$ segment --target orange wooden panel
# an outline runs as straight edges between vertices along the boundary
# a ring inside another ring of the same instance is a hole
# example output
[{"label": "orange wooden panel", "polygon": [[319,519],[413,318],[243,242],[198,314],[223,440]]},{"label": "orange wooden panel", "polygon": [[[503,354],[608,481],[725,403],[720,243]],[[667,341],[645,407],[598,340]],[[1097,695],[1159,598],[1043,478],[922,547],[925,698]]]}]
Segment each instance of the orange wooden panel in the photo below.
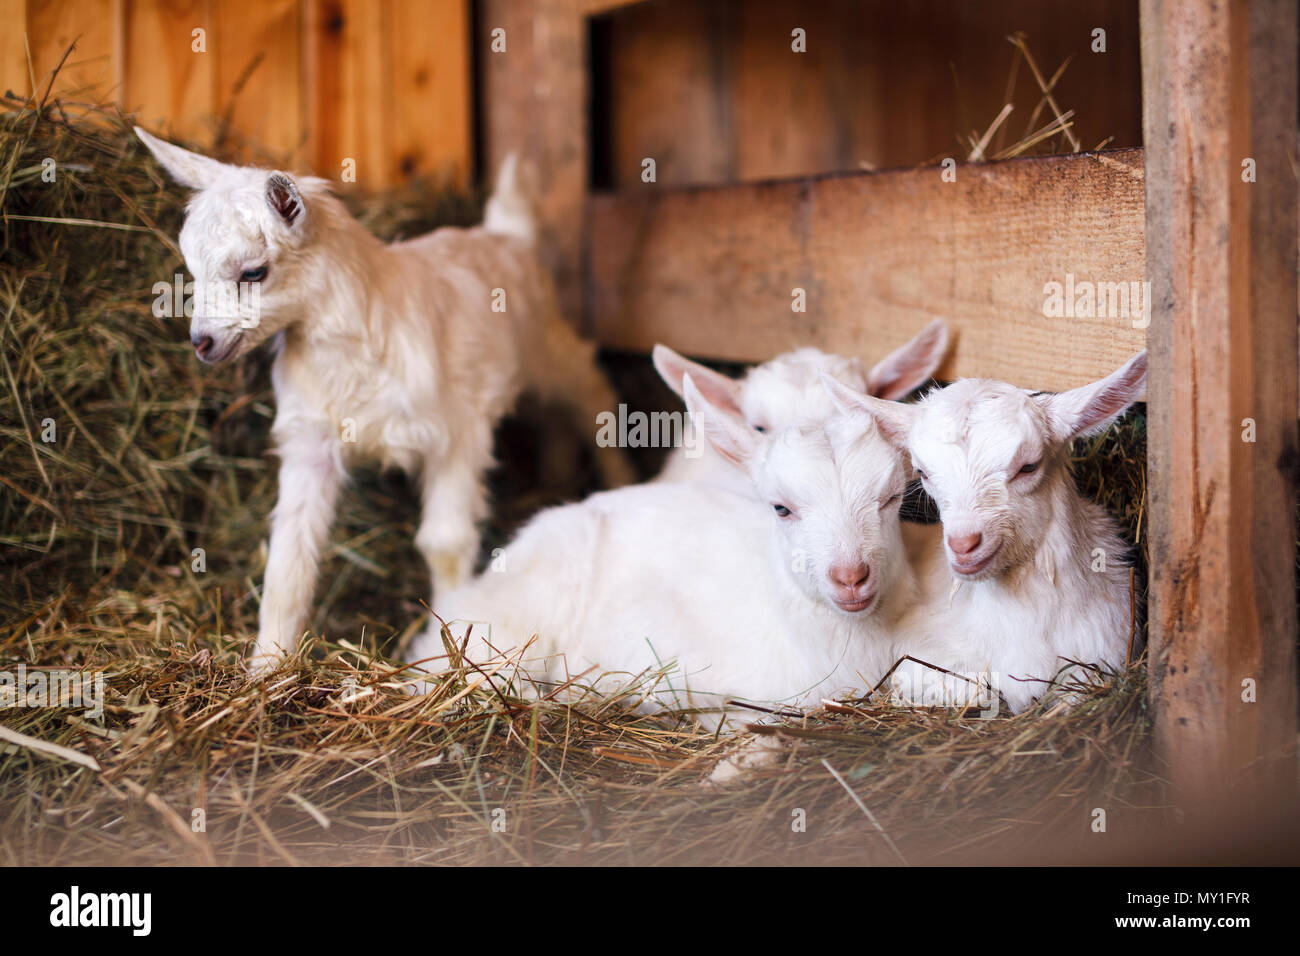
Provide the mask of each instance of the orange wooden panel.
[{"label": "orange wooden panel", "polygon": [[392,109],[389,175],[394,181],[421,174],[445,177],[464,187],[472,169],[472,119],[468,0],[390,0],[391,85],[388,92]]},{"label": "orange wooden panel", "polygon": [[215,107],[223,119],[229,116],[234,142],[247,141],[272,156],[276,163],[292,168],[303,143],[303,116],[301,12],[298,0],[216,0],[213,6],[215,25],[215,43],[209,47],[215,58]]},{"label": "orange wooden panel", "polygon": [[[54,87],[55,94],[87,100],[115,99],[120,74],[116,56],[120,18],[120,5],[112,0],[32,0],[27,4],[26,27],[39,93],[44,93],[48,80],[47,74],[58,64],[70,44],[76,41],[76,48],[68,58]],[[28,93],[28,82],[23,84],[21,92]]]},{"label": "orange wooden panel", "polygon": [[[210,0],[135,0],[127,6],[125,89],[121,102],[127,110],[137,111],[142,124],[153,127],[165,122],[176,135],[211,143],[214,131],[215,110],[216,40]],[[206,31],[205,52],[194,51],[196,28]]]},{"label": "orange wooden panel", "polygon": [[310,164],[318,174],[338,181],[346,159],[354,162],[356,182],[370,190],[391,184],[389,157],[390,128],[386,122],[389,95],[385,66],[388,5],[350,0],[307,0],[304,85]]},{"label": "orange wooden panel", "polygon": [[0,36],[0,90],[10,91],[19,96],[27,95],[30,91],[31,84],[26,51],[27,13],[27,0],[0,0],[0,21],[6,25]]}]

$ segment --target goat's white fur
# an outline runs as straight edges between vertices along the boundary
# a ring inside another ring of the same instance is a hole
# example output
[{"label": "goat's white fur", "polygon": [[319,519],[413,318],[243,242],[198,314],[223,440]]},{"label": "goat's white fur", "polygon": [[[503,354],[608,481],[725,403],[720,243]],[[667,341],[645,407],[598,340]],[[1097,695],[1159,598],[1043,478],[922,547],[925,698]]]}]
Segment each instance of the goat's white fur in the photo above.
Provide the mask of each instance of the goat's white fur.
[{"label": "goat's white fur", "polygon": [[[716,451],[750,475],[748,491],[704,482],[660,482],[624,488],[543,512],[526,526],[493,565],[468,586],[438,598],[434,609],[448,623],[453,641],[462,642],[472,621],[466,657],[491,671],[504,661],[519,662],[530,678],[555,684],[590,670],[583,682],[607,693],[675,660],[678,667],[655,690],[660,702],[718,709],[732,696],[767,705],[803,706],[845,689],[869,687],[887,667],[890,624],[915,600],[915,585],[900,542],[899,501],[909,475],[903,456],[873,429],[870,415],[856,410],[762,435],[702,398],[687,375],[683,390],[688,406]],[[859,592],[866,609],[850,612],[832,602],[844,596],[827,575],[842,562],[865,562],[871,574]],[[411,646],[407,659],[433,671],[446,652],[437,622]],[[794,512],[786,519],[774,512],[776,502]],[[723,719],[714,712],[702,720],[714,727]]]},{"label": "goat's white fur", "polygon": [[[880,428],[909,453],[944,521],[912,555],[924,597],[900,624],[894,656],[907,654],[966,676],[986,674],[1014,713],[1025,710],[1035,699],[1072,681],[1087,679],[1090,667],[1113,671],[1123,668],[1130,645],[1131,620],[1127,550],[1108,511],[1079,495],[1068,466],[1070,440],[1100,430],[1122,414],[1145,391],[1145,351],[1105,379],[1061,394],[1031,393],[999,381],[968,379],[934,392],[912,407],[882,402],[828,380],[828,387],[846,404],[874,411]],[[968,702],[983,696],[973,685],[906,661],[895,674],[895,684],[904,696],[923,703]],[[967,555],[954,555],[951,539],[980,534],[982,543]]]},{"label": "goat's white fur", "polygon": [[[209,361],[233,359],[273,336],[278,348],[272,375],[278,405],[272,433],[280,460],[280,498],[273,514],[257,644],[251,663],[257,668],[294,649],[307,619],[320,559],[349,464],[367,460],[418,474],[424,506],[415,542],[429,564],[437,593],[464,582],[478,553],[478,523],[486,511],[483,477],[492,460],[492,429],[525,387],[573,406],[584,431],[594,427],[599,412],[615,407],[612,392],[594,365],[593,346],[578,339],[560,313],[551,280],[535,254],[533,221],[513,157],[505,162],[483,226],[469,229],[445,228],[411,240],[384,245],[353,218],[323,180],[225,164],[167,143],[137,128],[139,136],[176,181],[195,190],[180,237],[181,250],[198,286],[232,285],[243,271],[266,265],[270,271],[260,283],[260,314],[214,314],[198,296],[190,329],[195,343],[210,336]],[[604,449],[596,455],[608,482],[623,483],[631,474],[618,449]]]},{"label": "goat's white fur", "polygon": [[[821,372],[852,388],[889,400],[902,399],[931,378],[945,355],[949,340],[946,323],[939,318],[926,325],[916,336],[867,370],[860,358],[842,356],[810,347],[795,349],[749,369],[741,379],[733,379],[687,359],[663,345],[655,345],[652,359],[663,381],[680,396],[683,378],[687,373],[703,395],[722,408],[741,415],[751,427],[774,432],[794,422],[821,420],[830,416],[835,407],[820,380]],[[688,457],[684,448],[673,448],[656,481],[721,481],[739,489],[745,487],[746,475],[726,464],[706,442],[699,444],[699,457]]]}]

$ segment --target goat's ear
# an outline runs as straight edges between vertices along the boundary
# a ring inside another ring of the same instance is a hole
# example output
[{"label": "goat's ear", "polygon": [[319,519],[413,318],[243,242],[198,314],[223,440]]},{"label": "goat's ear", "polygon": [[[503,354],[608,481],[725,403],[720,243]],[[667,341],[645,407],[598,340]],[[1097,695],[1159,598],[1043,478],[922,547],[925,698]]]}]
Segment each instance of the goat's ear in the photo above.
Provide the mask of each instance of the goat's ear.
[{"label": "goat's ear", "polygon": [[688,375],[699,392],[713,404],[736,415],[742,415],[739,405],[740,387],[738,382],[711,369],[689,360],[662,344],[655,344],[652,354],[654,366],[667,385],[681,397],[685,397],[683,385],[684,378]]},{"label": "goat's ear", "polygon": [[1053,438],[1062,441],[1100,431],[1120,416],[1135,402],[1144,397],[1147,372],[1147,353],[1144,349],[1122,367],[1099,381],[1062,393],[1043,397]]},{"label": "goat's ear", "polygon": [[177,182],[192,189],[203,189],[215,181],[225,168],[226,164],[167,142],[136,126],[133,130],[158,161]]},{"label": "goat's ear", "polygon": [[946,323],[940,318],[930,323],[910,341],[884,358],[872,368],[867,377],[868,390],[871,395],[890,400],[901,399],[929,380],[943,359],[948,347],[949,335]]},{"label": "goat's ear", "polygon": [[285,226],[292,229],[296,226],[300,226],[305,218],[305,204],[293,179],[282,172],[272,172],[267,179],[266,196],[269,205]]},{"label": "goat's ear", "polygon": [[759,433],[748,427],[743,418],[738,412],[719,406],[709,401],[695,384],[692,374],[687,372],[682,377],[682,394],[688,410],[708,441],[721,456],[736,465],[746,466],[757,447]]},{"label": "goat's ear", "polygon": [[833,402],[842,412],[865,411],[874,419],[882,434],[889,442],[899,448],[904,448],[916,413],[916,407],[868,395],[847,386],[823,372],[819,372],[824,386],[828,391]]}]

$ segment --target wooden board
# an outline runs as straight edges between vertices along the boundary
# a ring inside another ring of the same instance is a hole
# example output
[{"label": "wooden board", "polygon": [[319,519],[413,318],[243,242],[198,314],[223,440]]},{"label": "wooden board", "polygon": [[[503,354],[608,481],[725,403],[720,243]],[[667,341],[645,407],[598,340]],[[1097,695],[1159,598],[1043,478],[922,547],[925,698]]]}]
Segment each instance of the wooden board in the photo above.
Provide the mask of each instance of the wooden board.
[{"label": "wooden board", "polygon": [[[292,168],[301,163],[304,143],[302,74],[301,9],[297,0],[261,0],[257,3],[217,2],[214,7],[216,33],[214,107],[218,115],[229,122],[236,138],[254,144],[276,164]],[[243,158],[251,160],[259,158],[247,153]]]},{"label": "wooden board", "polygon": [[[215,102],[218,39],[210,0],[137,0],[127,5],[125,82],[120,101],[127,110],[136,112],[142,125],[153,129],[168,119],[176,130],[186,136],[194,136],[203,128],[210,142]],[[200,28],[206,31],[205,52],[195,52],[193,31]]]},{"label": "wooden board", "polygon": [[[593,131],[607,139],[608,168],[597,167],[597,181],[621,187],[638,184],[641,158],[656,157],[661,185],[718,184],[869,168],[893,168],[970,155],[962,137],[985,130],[1008,100],[1016,107],[1004,126],[1008,146],[1027,133],[1040,94],[1030,70],[1021,63],[1008,93],[1015,51],[1006,36],[1023,31],[1040,71],[1049,78],[1067,57],[1073,57],[1054,94],[1063,110],[1074,109],[1074,130],[1087,150],[1114,136],[1113,147],[1141,145],[1141,109],[1136,0],[908,0],[802,0],[651,0],[601,16],[598,54],[608,66],[595,102],[609,106],[593,117]],[[1093,52],[1093,29],[1106,30],[1106,52]],[[793,29],[805,31],[805,52],[791,50]],[[1052,114],[1047,110],[1032,125],[1037,130]]]},{"label": "wooden board", "polygon": [[0,91],[12,92],[15,96],[26,96],[30,94],[32,85],[27,53],[27,0],[0,0],[0,22],[5,23],[5,30],[0,35]]},{"label": "wooden board", "polygon": [[356,0],[308,0],[304,41],[306,73],[304,84],[311,165],[318,174],[339,181],[345,161],[352,162],[358,184],[371,191],[390,185],[389,144],[392,128],[385,120],[384,104],[389,93],[384,71],[386,5]]},{"label": "wooden board", "polygon": [[[68,57],[53,89],[54,94],[92,102],[102,98],[112,99],[115,92],[120,94],[122,71],[120,44],[122,29],[122,4],[113,0],[50,0],[50,2],[27,2],[25,31],[33,62],[39,95],[44,95],[48,85],[48,74],[59,62],[70,44],[75,41],[76,47]],[[25,80],[14,92],[29,93],[30,81]],[[16,31],[18,44],[23,41],[20,31]],[[6,18],[5,34],[9,34],[10,26]]]},{"label": "wooden board", "polygon": [[[555,276],[563,310],[575,319],[580,314],[584,249],[583,212],[589,178],[589,145],[587,123],[588,88],[585,22],[578,0],[485,0],[479,5],[474,48],[480,67],[480,101],[483,105],[484,178],[491,183],[505,155],[517,150],[534,169],[544,258]],[[505,30],[506,51],[492,52],[492,32]]]},{"label": "wooden board", "polygon": [[391,0],[389,21],[392,85],[387,97],[391,104],[392,139],[388,156],[390,181],[396,182],[421,174],[442,177],[464,188],[472,173],[473,128],[470,89],[469,11],[468,0]]},{"label": "wooden board", "polygon": [[[1294,170],[1297,102],[1296,8],[1289,0],[1217,3],[1212,0],[1144,0],[1142,10],[1147,142],[1149,266],[1157,306],[1152,325],[1149,438],[1151,558],[1151,663],[1158,743],[1186,803],[1248,806],[1249,778],[1279,759],[1278,775],[1293,796],[1296,777],[1296,633],[1294,512],[1297,486],[1297,188]],[[1242,160],[1249,156],[1257,163],[1257,182],[1242,182]],[[1255,421],[1256,441],[1243,441],[1244,419]],[[1244,699],[1246,681],[1255,682],[1254,703]]]},{"label": "wooden board", "polygon": [[[645,352],[657,341],[699,357],[755,361],[804,344],[878,359],[937,316],[947,318],[959,339],[945,376],[994,376],[1034,388],[1057,389],[1078,385],[1114,369],[1143,346],[1144,336],[1132,319],[1046,317],[1044,286],[1051,281],[1142,282],[1144,274],[1142,151],[1127,151],[957,167],[956,182],[943,182],[939,168],[830,177],[766,184],[676,190],[650,185],[590,200],[591,270],[588,295],[596,336],[606,346]],[[794,288],[807,292],[807,312],[792,311]]]},{"label": "wooden board", "polygon": [[[146,126],[248,160],[316,173],[338,181],[344,157],[356,160],[357,181],[363,188],[380,189],[422,174],[466,186],[473,171],[472,82],[470,56],[469,0],[48,0],[0,0],[0,18],[8,26],[0,38],[0,84],[25,97],[31,90],[25,43],[29,42],[37,81],[56,65],[74,38],[78,44],[53,89],[54,95],[77,101],[116,102]],[[194,29],[206,29],[206,51],[193,50]]]}]

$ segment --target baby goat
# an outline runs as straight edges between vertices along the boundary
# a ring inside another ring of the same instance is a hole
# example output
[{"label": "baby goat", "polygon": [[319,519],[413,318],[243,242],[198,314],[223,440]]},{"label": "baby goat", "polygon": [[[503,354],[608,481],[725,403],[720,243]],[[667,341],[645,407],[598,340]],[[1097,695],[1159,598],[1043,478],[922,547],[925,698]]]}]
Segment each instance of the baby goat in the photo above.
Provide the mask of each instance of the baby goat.
[{"label": "baby goat", "polygon": [[[1013,712],[1023,711],[1052,685],[1086,677],[1078,665],[1122,669],[1129,647],[1131,623],[1127,550],[1108,511],[1079,495],[1067,464],[1071,439],[1103,430],[1144,394],[1147,356],[1144,351],[1101,381],[1058,394],[1031,393],[998,381],[963,379],[909,407],[881,401],[827,380],[841,402],[873,411],[882,431],[908,452],[925,488],[941,509],[942,529],[915,563],[926,599],[902,622],[897,650],[967,676],[989,675]],[[974,686],[905,661],[894,681],[908,697],[930,703],[942,703],[934,697]]]},{"label": "baby goat", "polygon": [[[318,567],[348,466],[367,459],[418,475],[424,508],[415,541],[428,563],[438,593],[460,584],[472,570],[478,547],[477,524],[487,513],[483,477],[492,460],[492,428],[525,386],[574,406],[583,429],[592,428],[600,411],[615,407],[612,392],[594,365],[592,346],[579,340],[560,314],[550,278],[535,253],[533,221],[511,157],[504,165],[482,227],[444,229],[386,246],[355,221],[324,180],[226,164],[169,144],[137,128],[138,135],[177,182],[194,190],[179,242],[197,289],[190,335],[200,361],[219,365],[275,336],[277,353],[272,373],[277,405],[272,434],[281,463],[253,665],[259,667],[294,649],[307,620]],[[617,485],[630,476],[617,448],[597,453],[606,481]],[[231,296],[237,283],[257,288],[257,298]]]},{"label": "baby goat", "polygon": [[[676,659],[678,667],[655,687],[658,698],[714,711],[701,721],[714,728],[725,720],[715,711],[732,697],[791,706],[813,703],[839,690],[870,686],[887,668],[890,625],[915,599],[913,577],[902,555],[898,510],[909,475],[903,456],[876,432],[870,415],[857,410],[763,434],[701,396],[688,373],[682,383],[687,405],[720,458],[749,475],[748,491],[701,482],[649,483],[594,495],[584,502],[544,511],[524,528],[488,572],[435,604],[459,644],[472,622],[467,657],[489,673],[519,661],[530,679],[558,683],[592,669],[604,675],[593,686],[604,692],[635,683]],[[423,662],[445,654],[437,622],[411,647],[408,660]]]},{"label": "baby goat", "polygon": [[[749,369],[741,379],[733,379],[687,359],[662,344],[652,350],[655,367],[666,384],[681,397],[683,377],[688,374],[701,393],[719,407],[740,416],[757,431],[776,431],[793,422],[827,419],[835,408],[818,375],[823,371],[845,385],[885,399],[901,399],[929,380],[946,354],[949,339],[946,323],[939,318],[926,325],[915,337],[867,370],[859,357],[846,357],[804,346]],[[655,481],[722,481],[744,488],[746,475],[724,462],[705,441],[697,458],[688,457],[684,448],[674,448]]]}]

